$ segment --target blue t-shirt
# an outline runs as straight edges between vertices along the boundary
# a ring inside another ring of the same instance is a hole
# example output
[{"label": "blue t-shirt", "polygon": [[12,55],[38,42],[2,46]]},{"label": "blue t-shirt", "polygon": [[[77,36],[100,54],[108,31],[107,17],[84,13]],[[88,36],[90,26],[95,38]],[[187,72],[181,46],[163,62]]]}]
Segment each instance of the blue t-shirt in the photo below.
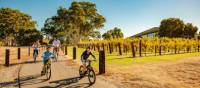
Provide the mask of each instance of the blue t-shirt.
[{"label": "blue t-shirt", "polygon": [[81,56],[81,60],[87,60],[88,59],[91,54],[93,58],[96,59],[95,57],[91,52],[87,53],[87,50],[83,52]]},{"label": "blue t-shirt", "polygon": [[43,61],[45,61],[49,59],[49,57],[53,55],[54,54],[49,51],[45,51],[43,54]]}]

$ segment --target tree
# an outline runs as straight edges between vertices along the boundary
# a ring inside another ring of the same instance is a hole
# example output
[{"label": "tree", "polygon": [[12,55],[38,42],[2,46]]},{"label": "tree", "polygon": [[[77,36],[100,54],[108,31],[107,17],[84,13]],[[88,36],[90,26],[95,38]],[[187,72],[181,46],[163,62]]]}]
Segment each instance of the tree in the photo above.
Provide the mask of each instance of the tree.
[{"label": "tree", "polygon": [[196,33],[198,29],[197,27],[192,25],[191,23],[187,23],[185,26],[184,30],[183,37],[188,38],[194,38],[194,36]]},{"label": "tree", "polygon": [[109,39],[122,38],[124,37],[122,32],[120,28],[115,27],[115,28],[108,31],[101,36],[105,39]]},{"label": "tree", "polygon": [[113,38],[123,38],[123,34],[120,28],[115,27],[113,30],[112,34]]},{"label": "tree", "polygon": [[91,37],[95,39],[100,39],[101,37],[101,33],[98,31],[94,31],[94,32],[90,34],[90,38]]},{"label": "tree", "polygon": [[[60,35],[59,37],[63,38],[70,43],[74,43],[75,44],[79,42],[81,38],[88,37],[94,31],[103,27],[105,22],[105,18],[97,12],[96,6],[94,3],[88,2],[72,2],[71,6],[67,9],[67,8],[60,7],[57,11],[57,15],[50,18],[51,20],[51,22],[46,22],[42,31],[47,34],[53,34],[49,32],[53,32],[56,35],[60,33]],[[53,27],[47,27],[48,25],[52,25],[53,23]],[[50,30],[52,30],[51,31],[47,31]]]},{"label": "tree", "polygon": [[161,21],[160,29],[158,34],[159,34],[160,37],[164,37],[175,38],[181,38],[179,37],[184,38],[194,38],[194,36],[196,33],[198,29],[195,25],[194,27],[191,23],[184,24],[184,22],[178,18],[167,18],[169,19],[165,19]]},{"label": "tree", "polygon": [[169,38],[178,37],[182,37],[182,36],[184,29],[184,22],[178,18],[167,18],[169,19],[165,19],[161,21],[160,29],[159,34],[160,37],[171,37]]},{"label": "tree", "polygon": [[38,40],[42,40],[43,38],[42,34],[40,33],[41,32],[35,29],[33,30],[34,29],[30,29],[24,30],[26,29],[20,29],[18,33],[19,33],[17,37],[16,38],[18,45],[23,46],[32,45],[33,43],[34,42]]},{"label": "tree", "polygon": [[21,29],[25,29],[23,30],[30,29],[35,29],[36,22],[32,20],[31,16],[30,16],[27,14],[23,13],[18,10],[16,10],[9,8],[0,8],[0,37],[4,39],[4,43],[5,41],[7,46],[9,42],[13,43],[12,41],[16,40],[16,36],[18,35],[18,31]]}]

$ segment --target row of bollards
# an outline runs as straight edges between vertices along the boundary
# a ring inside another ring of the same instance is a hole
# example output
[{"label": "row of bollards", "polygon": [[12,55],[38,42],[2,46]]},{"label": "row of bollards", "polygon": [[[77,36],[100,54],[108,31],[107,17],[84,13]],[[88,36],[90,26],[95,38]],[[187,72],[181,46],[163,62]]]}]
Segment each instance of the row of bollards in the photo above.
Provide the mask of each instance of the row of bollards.
[{"label": "row of bollards", "polygon": [[[7,66],[7,68],[10,64],[10,49],[6,49],[5,52],[5,66]],[[17,48],[17,59],[20,60],[21,58],[21,48]],[[28,54],[30,57],[30,46],[28,49]]]},{"label": "row of bollards", "polygon": [[[99,51],[99,74],[101,74],[105,73],[105,53],[104,49],[103,49]],[[9,67],[8,66],[10,65],[9,61],[10,63],[10,49],[6,49],[5,54],[5,66]],[[18,50],[17,55],[18,58],[16,59],[20,60],[21,58],[21,48],[17,48],[17,52]],[[73,46],[73,58],[75,61],[76,57],[76,53],[77,55],[76,51],[77,51],[75,46],[74,48]],[[67,55],[67,46],[65,46],[65,55]],[[28,48],[28,54],[30,57],[30,50],[31,50],[29,46]]]}]

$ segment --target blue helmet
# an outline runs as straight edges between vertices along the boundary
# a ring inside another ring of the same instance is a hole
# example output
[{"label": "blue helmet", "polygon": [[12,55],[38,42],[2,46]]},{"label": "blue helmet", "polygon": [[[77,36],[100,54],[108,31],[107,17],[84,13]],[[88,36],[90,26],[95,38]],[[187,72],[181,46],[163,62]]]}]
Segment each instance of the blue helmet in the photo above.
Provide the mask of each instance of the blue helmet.
[{"label": "blue helmet", "polygon": [[47,45],[46,47],[47,49],[53,47],[51,45]]}]

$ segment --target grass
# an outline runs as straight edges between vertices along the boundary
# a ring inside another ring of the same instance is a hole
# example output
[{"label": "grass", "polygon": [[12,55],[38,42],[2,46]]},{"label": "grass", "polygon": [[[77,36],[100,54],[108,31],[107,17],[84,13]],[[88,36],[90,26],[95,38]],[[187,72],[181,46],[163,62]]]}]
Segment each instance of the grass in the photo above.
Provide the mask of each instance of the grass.
[{"label": "grass", "polygon": [[[109,65],[124,66],[136,64],[141,64],[151,62],[166,61],[174,61],[179,59],[191,57],[200,56],[200,52],[193,53],[177,54],[170,55],[154,56],[141,57],[133,58],[131,57],[131,53],[121,55],[121,56],[116,52],[115,52],[111,54],[106,53],[106,65]],[[82,53],[85,49],[79,48],[77,48],[77,53],[76,57],[78,62],[80,59],[80,57]],[[72,47],[68,47],[68,55],[72,57]],[[93,63],[94,68],[98,69],[98,59],[97,61]],[[94,52],[94,54],[97,58],[97,59],[99,58],[98,53],[99,52]],[[90,59],[93,59],[91,56]]]}]

